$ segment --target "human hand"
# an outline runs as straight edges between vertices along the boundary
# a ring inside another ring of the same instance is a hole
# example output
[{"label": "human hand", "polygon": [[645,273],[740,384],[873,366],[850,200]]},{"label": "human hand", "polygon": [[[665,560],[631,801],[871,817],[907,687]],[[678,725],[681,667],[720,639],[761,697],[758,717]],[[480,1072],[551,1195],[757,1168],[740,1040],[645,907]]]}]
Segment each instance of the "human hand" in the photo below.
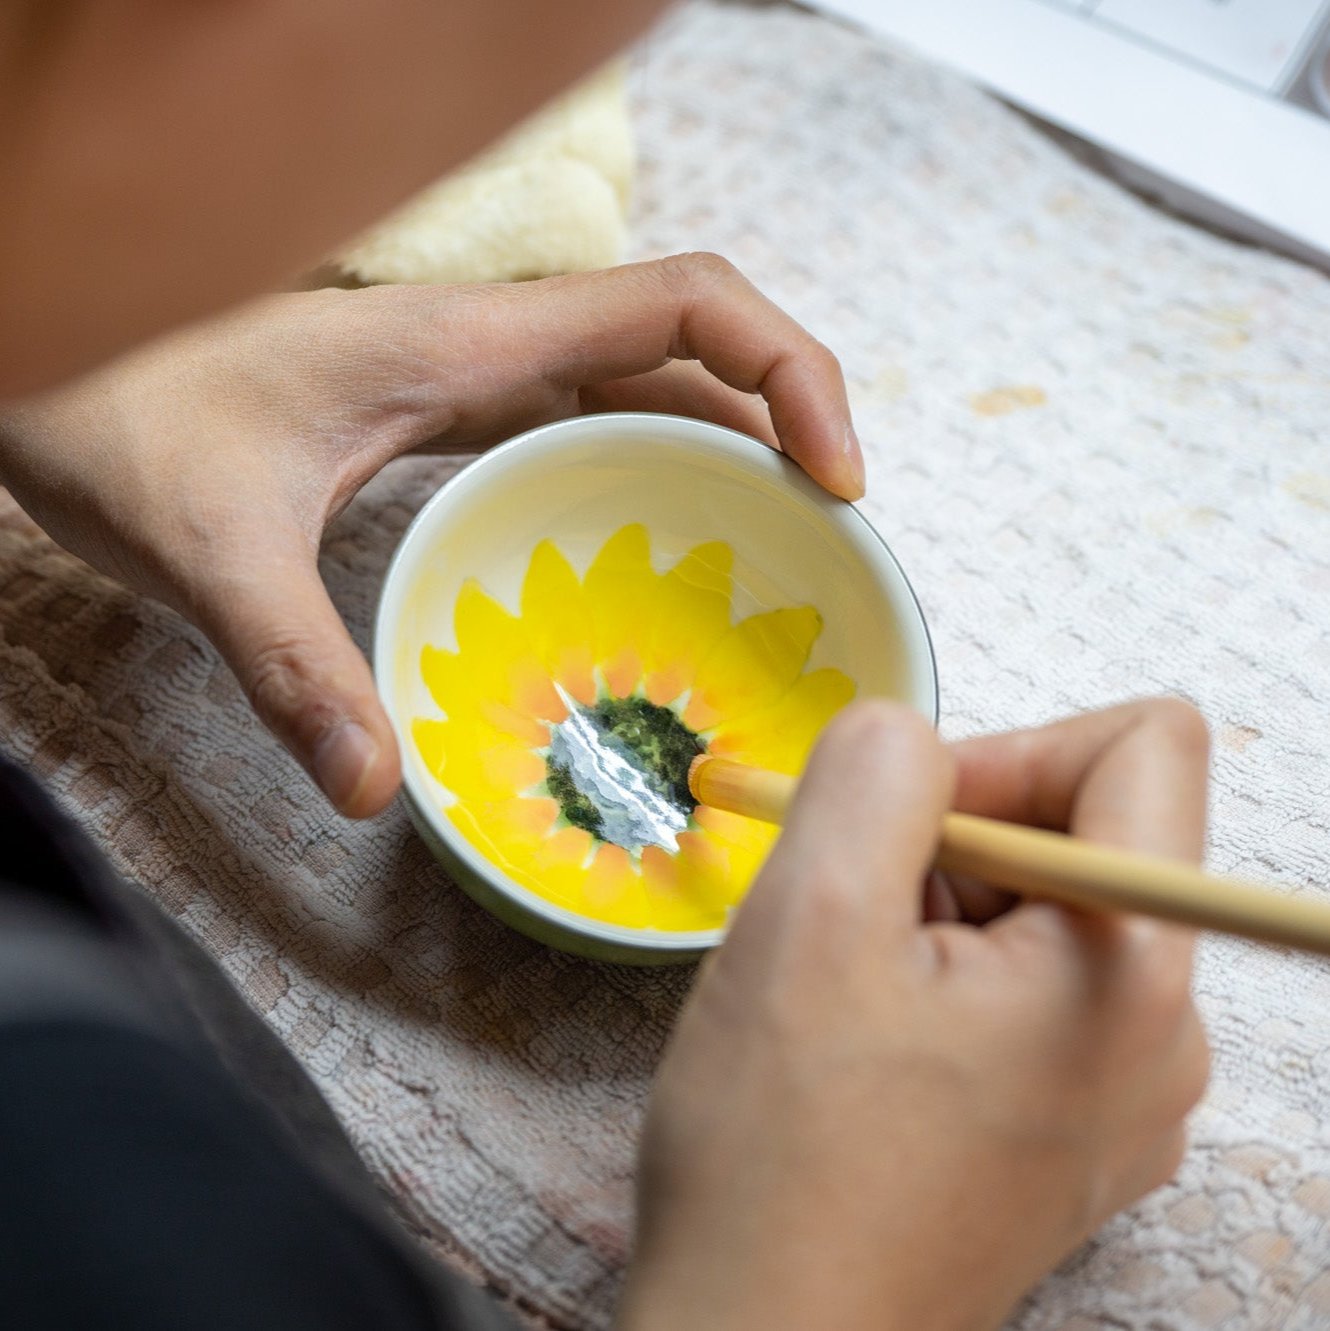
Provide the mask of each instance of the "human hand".
[{"label": "human hand", "polygon": [[[1201,1094],[1209,1068],[1205,1037],[1190,998],[1191,934],[1142,918],[1082,914],[1049,903],[1020,903],[980,927],[956,918],[925,921],[925,885],[942,815],[949,808],[1060,829],[1097,841],[1198,861],[1204,840],[1208,740],[1198,714],[1180,702],[1135,703],[1026,733],[992,736],[945,748],[920,718],[889,704],[857,704],[835,719],[813,756],[783,834],[721,947],[707,962],[664,1061],[648,1117],[640,1165],[638,1245],[620,1314],[623,1331],[697,1326],[719,1331],[777,1326],[972,1331],[996,1327],[1023,1293],[1115,1212],[1170,1178],[1183,1156],[1185,1115]],[[964,910],[965,890],[945,890],[943,916]]]},{"label": "human hand", "polygon": [[315,566],[321,534],[363,484],[391,458],[422,446],[471,453],[536,424],[579,413],[612,410],[668,411],[710,418],[780,446],[822,484],[848,499],[863,494],[863,470],[839,368],[832,354],[715,255],[686,255],[602,272],[501,287],[389,287],[280,296],[149,346],[67,388],[16,407],[0,417],[0,479],[51,537],[101,570],[174,607],[208,634],[237,675],[258,712],[344,814],[368,817],[389,802],[401,779],[396,743],[367,665],[328,598]]}]

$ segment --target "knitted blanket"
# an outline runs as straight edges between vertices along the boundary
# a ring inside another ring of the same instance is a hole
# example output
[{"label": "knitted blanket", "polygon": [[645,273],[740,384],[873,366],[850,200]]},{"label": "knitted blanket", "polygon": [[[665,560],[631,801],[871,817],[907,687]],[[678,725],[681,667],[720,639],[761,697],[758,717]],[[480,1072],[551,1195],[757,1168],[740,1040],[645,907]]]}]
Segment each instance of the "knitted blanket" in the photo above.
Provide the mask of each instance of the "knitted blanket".
[{"label": "knitted blanket", "polygon": [[[1216,734],[1213,866],[1321,894],[1330,880],[1330,471],[1321,437],[1330,415],[1330,283],[1313,272],[1171,221],[1082,168],[1017,115],[958,80],[819,18],[693,3],[644,45],[634,78],[643,170],[634,241],[642,256],[703,247],[725,252],[841,354],[871,463],[867,512],[908,568],[935,631],[947,736],[1022,724],[1144,692],[1176,691],[1199,703]],[[651,1075],[690,975],[603,967],[552,954],[497,925],[449,883],[395,808],[368,826],[338,820],[251,715],[210,646],[169,612],[120,590],[47,542],[10,506],[0,522],[0,740],[211,952],[313,1073],[382,1181],[424,1238],[557,1327],[607,1327],[627,1249],[634,1146]],[[1243,942],[1207,937],[1200,952],[1197,988],[1216,1047],[1215,1075],[1182,1173],[1067,1262],[1012,1318],[1019,1331],[1311,1328],[1330,1321],[1330,966]],[[326,542],[323,568],[335,598],[363,643],[384,564],[411,515],[456,463],[410,459],[390,467],[346,512]]]}]

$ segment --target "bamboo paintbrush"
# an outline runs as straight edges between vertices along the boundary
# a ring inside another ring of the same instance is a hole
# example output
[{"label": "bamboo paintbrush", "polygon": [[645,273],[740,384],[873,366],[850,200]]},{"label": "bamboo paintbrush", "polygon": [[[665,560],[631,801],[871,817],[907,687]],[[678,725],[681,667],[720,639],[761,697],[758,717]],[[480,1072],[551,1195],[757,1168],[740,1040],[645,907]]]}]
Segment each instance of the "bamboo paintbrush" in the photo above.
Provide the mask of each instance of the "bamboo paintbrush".
[{"label": "bamboo paintbrush", "polygon": [[[935,864],[940,870],[965,874],[1022,894],[1092,910],[1129,911],[1330,956],[1330,903],[1285,895],[1243,881],[1210,875],[1186,864],[1087,842],[1068,835],[951,812],[944,819]],[[781,824],[797,783],[794,777],[700,754],[688,772],[691,792],[700,803],[771,823]]]}]

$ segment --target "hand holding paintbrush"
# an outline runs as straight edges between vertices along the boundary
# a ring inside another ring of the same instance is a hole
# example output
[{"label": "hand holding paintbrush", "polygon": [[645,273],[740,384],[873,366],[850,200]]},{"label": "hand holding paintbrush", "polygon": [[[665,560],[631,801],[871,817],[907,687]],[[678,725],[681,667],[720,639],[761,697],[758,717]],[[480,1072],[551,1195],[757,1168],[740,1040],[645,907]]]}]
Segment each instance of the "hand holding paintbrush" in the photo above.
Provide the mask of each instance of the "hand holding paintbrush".
[{"label": "hand holding paintbrush", "polygon": [[[935,862],[939,870],[965,875],[1026,895],[1090,910],[1126,911],[1330,955],[1330,902],[1282,895],[1268,888],[1209,874],[1185,863],[1090,842],[1057,832],[955,812],[944,816]],[[798,785],[795,777],[701,754],[690,768],[690,789],[700,803],[771,823],[781,824]]]},{"label": "hand holding paintbrush", "polygon": [[[1196,712],[1156,700],[1077,717],[1039,730],[942,745],[925,721],[901,708],[857,704],[833,720],[812,755],[780,838],[717,951],[703,969],[659,1074],[642,1157],[637,1255],[619,1320],[625,1331],[687,1326],[997,1328],[1021,1294],[1114,1212],[1172,1176],[1183,1154],[1185,1116],[1206,1083],[1206,1040],[1190,996],[1191,932],[1132,915],[1080,911],[1024,899],[999,912],[979,892],[920,911],[946,810],[1069,828],[1077,837],[1188,861],[1199,857],[1205,835],[1207,739]],[[830,1234],[835,1260],[808,1261]],[[744,1320],[717,1315],[718,1305],[743,1311]]]}]

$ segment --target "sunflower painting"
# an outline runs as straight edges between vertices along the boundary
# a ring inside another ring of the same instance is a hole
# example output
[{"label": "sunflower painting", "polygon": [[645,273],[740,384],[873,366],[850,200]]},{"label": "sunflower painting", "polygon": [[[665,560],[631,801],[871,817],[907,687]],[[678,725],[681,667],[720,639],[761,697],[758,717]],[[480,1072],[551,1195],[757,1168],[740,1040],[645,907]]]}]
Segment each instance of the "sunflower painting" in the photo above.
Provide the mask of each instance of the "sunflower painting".
[{"label": "sunflower painting", "polygon": [[623,926],[664,930],[706,930],[723,926],[763,861],[776,834],[770,826],[695,804],[688,791],[688,764],[702,751],[796,774],[825,723],[854,693],[852,680],[836,669],[805,670],[823,623],[811,606],[772,609],[732,622],[732,549],[720,540],[698,545],[663,573],[653,567],[647,529],[634,523],[609,537],[582,577],[549,539],[534,550],[521,588],[519,614],[512,614],[471,578],[461,587],[455,609],[456,652],[425,646],[419,667],[443,719],[417,718],[412,733],[423,762],[454,798],[445,812],[471,844],[513,880],[544,898],[580,915]]}]

